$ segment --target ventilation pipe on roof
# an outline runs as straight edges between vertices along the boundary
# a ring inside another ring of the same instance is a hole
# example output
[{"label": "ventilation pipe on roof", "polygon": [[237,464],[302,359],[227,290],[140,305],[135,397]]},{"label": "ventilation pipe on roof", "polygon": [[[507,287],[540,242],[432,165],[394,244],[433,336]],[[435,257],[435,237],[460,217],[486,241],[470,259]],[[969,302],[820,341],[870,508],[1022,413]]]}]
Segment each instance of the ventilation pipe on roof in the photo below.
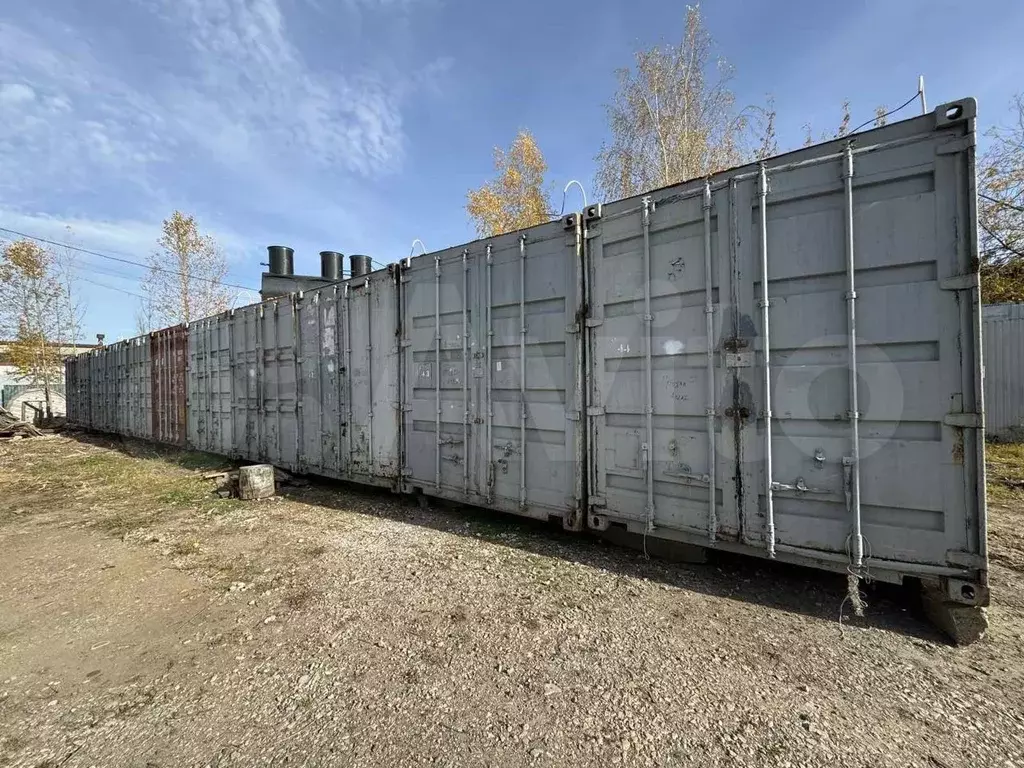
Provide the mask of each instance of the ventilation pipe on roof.
[{"label": "ventilation pipe on roof", "polygon": [[270,274],[280,276],[292,276],[294,273],[294,252],[291,247],[274,245],[268,247],[269,265],[269,270]]},{"label": "ventilation pipe on roof", "polygon": [[367,274],[371,272],[371,260],[369,256],[363,255],[350,255],[350,264],[351,278],[359,277]]},{"label": "ventilation pipe on roof", "polygon": [[343,254],[333,251],[320,251],[321,265],[321,277],[326,280],[339,281],[342,279],[343,261]]}]

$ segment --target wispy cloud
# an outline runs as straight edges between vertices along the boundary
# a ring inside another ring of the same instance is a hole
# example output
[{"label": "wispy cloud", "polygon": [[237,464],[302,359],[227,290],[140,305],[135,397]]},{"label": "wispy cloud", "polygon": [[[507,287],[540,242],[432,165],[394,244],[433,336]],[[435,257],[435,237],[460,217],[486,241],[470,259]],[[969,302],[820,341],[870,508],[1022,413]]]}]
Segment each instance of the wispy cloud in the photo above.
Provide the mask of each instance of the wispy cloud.
[{"label": "wispy cloud", "polygon": [[170,105],[179,130],[229,163],[253,158],[297,158],[305,165],[327,167],[368,176],[393,169],[401,159],[404,139],[401,104],[408,91],[403,77],[390,77],[352,65],[341,71],[316,68],[306,61],[290,34],[278,0],[148,0],[149,7],[175,27],[191,49],[190,72],[172,79]]},{"label": "wispy cloud", "polygon": [[147,188],[146,171],[149,164],[163,158],[163,144],[160,140],[160,111],[152,100],[111,77],[86,47],[72,40],[49,41],[6,21],[0,21],[0,82],[0,101],[5,106],[0,124],[0,158],[6,171],[0,175],[0,189],[6,198],[28,202],[86,188],[95,182],[97,172],[117,176],[138,187]]},{"label": "wispy cloud", "polygon": [[[124,62],[111,61],[86,35],[31,12],[18,24],[0,20],[0,95],[5,117],[0,123],[0,188],[8,199],[53,203],[53,195],[82,193],[105,181],[126,185],[153,201],[177,197],[169,179],[188,162],[243,177],[250,195],[258,178],[298,169],[368,179],[396,170],[402,161],[405,139],[402,111],[409,97],[445,69],[443,58],[413,71],[372,69],[353,61],[308,61],[290,31],[279,0],[136,0],[136,7],[179,56],[161,64],[161,71],[141,73],[124,71]],[[410,4],[391,0],[363,0],[348,5],[350,13],[368,12],[371,7],[393,12]]]}]

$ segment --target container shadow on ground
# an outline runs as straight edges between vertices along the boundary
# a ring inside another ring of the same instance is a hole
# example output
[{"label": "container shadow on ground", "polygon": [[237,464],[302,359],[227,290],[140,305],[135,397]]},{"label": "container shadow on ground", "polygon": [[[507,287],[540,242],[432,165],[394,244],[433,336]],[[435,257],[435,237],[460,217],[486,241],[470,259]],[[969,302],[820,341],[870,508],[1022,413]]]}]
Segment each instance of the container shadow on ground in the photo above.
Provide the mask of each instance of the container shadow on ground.
[{"label": "container shadow on ground", "polygon": [[[605,541],[594,534],[564,532],[560,526],[491,510],[432,499],[424,507],[415,497],[314,475],[304,476],[306,486],[279,485],[278,495],[292,502],[398,521],[600,569],[626,577],[642,579],[714,597],[740,601],[797,614],[833,624],[838,637],[840,608],[846,595],[846,575],[710,549],[707,564],[674,563]],[[848,601],[843,608],[843,625],[883,629],[921,640],[948,645],[949,641],[925,619],[915,592],[912,588],[876,582],[862,587],[867,595],[867,611],[863,619],[853,616]],[[164,461],[193,471],[238,463],[227,458],[112,436],[81,433],[70,436],[85,443],[118,451],[130,457]]]},{"label": "container shadow on ground", "polygon": [[[561,526],[486,509],[430,499],[429,508],[423,508],[414,497],[389,494],[331,479],[311,476],[308,487],[280,487],[277,493],[290,501],[380,517],[522,550],[531,554],[555,558],[616,573],[621,576],[642,579],[706,595],[756,604],[832,623],[839,635],[839,609],[846,595],[845,575],[709,549],[707,564],[674,563],[625,546],[609,543],[595,534],[564,532]],[[853,617],[848,601],[843,609],[843,625],[884,629],[919,639],[946,645],[950,642],[924,618],[914,590],[890,584],[874,583],[862,588],[867,594],[868,607],[864,618]],[[353,497],[368,504],[352,510]],[[369,511],[370,504],[384,500],[391,502]]]}]

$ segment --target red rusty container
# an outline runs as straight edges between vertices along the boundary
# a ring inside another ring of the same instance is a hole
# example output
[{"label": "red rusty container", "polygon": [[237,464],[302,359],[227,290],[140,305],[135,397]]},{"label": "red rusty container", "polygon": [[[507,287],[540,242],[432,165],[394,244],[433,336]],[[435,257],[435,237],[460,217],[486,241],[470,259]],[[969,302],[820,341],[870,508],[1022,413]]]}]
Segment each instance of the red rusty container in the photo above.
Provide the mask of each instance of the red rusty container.
[{"label": "red rusty container", "polygon": [[186,432],[188,334],[185,324],[154,332],[150,335],[152,390],[152,439],[160,442],[185,446]]}]

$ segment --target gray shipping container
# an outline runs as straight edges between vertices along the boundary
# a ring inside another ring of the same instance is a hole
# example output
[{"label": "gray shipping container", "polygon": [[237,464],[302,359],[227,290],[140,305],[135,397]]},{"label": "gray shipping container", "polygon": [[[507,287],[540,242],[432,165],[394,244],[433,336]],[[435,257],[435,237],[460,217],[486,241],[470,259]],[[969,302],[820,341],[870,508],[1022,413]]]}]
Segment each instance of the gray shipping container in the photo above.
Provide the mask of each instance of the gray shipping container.
[{"label": "gray shipping container", "polygon": [[541,519],[560,517],[566,528],[582,527],[582,474],[576,469],[583,458],[581,320],[582,293],[581,234],[577,214],[558,221],[416,258],[402,273],[403,340],[406,465],[403,472],[407,489]]},{"label": "gray shipping container", "polygon": [[1024,304],[997,304],[983,306],[983,328],[985,377],[986,435],[1001,440],[1024,441]]},{"label": "gray shipping container", "polygon": [[151,437],[150,360],[149,342],[147,336],[122,341],[69,358],[65,362],[68,416],[69,421],[100,431],[147,439]]},{"label": "gray shipping container", "polygon": [[393,270],[383,270],[334,286],[287,296],[194,322],[189,327],[189,361],[188,442],[191,447],[254,461],[264,461],[289,469],[389,487],[399,488],[401,459],[398,337],[398,285]]},{"label": "gray shipping container", "polygon": [[972,584],[949,581],[951,596],[966,603],[985,599],[986,546],[974,150],[976,104],[969,98],[917,118],[692,182],[588,210],[585,223],[590,304],[589,334],[590,526],[599,530],[618,523],[631,531],[863,574],[897,582],[902,575],[957,577]]}]

